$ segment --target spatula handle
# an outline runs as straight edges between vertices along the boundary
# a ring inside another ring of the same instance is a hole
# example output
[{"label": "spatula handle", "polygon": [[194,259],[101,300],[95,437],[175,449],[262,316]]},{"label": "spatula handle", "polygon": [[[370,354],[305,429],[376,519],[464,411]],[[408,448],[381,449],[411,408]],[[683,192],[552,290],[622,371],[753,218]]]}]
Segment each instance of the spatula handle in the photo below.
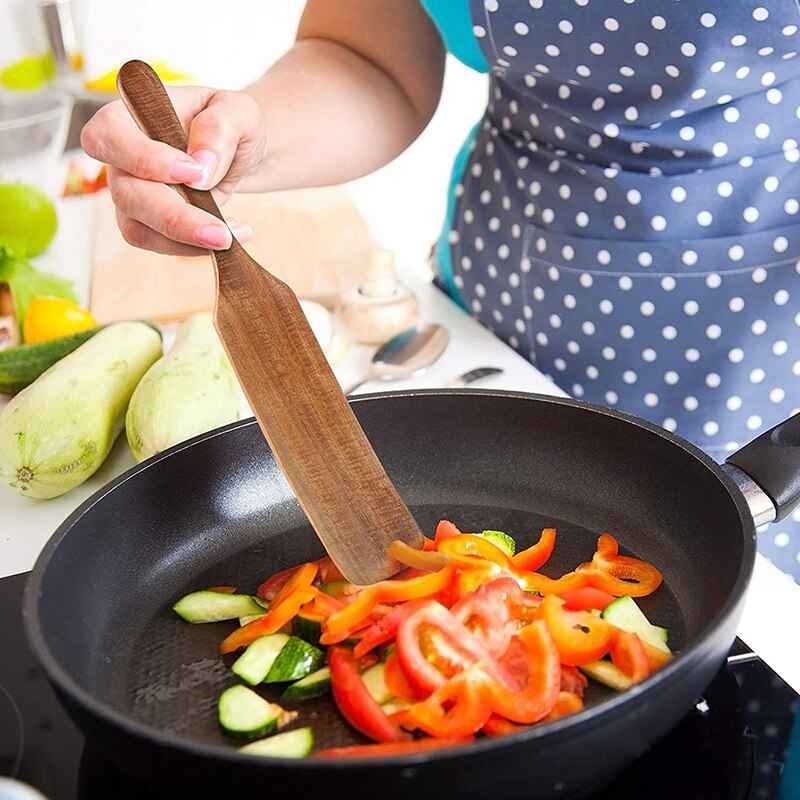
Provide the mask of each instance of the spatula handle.
[{"label": "spatula handle", "polygon": [[[161,142],[186,153],[188,146],[187,135],[161,81],[153,69],[146,63],[139,60],[132,60],[127,62],[120,68],[117,79],[118,90],[125,104],[132,116],[144,133],[150,138]],[[224,222],[224,218],[210,191],[197,189],[183,185],[177,185],[177,189],[190,204],[215,216]]]}]

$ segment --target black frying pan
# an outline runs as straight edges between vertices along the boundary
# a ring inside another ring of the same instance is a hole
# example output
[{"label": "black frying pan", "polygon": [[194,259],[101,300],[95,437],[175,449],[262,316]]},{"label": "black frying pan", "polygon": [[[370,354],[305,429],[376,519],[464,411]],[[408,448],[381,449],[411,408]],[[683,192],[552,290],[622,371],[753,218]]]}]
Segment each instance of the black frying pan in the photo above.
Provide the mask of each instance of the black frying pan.
[{"label": "black frying pan", "polygon": [[[501,739],[483,739],[464,747],[378,761],[266,760],[241,755],[216,727],[216,698],[233,677],[216,650],[230,624],[188,626],[169,610],[172,603],[189,590],[230,583],[249,592],[273,572],[324,554],[253,420],[238,423],[181,445],[134,468],[86,501],[53,535],[34,568],[24,596],[25,626],[32,648],[65,705],[96,747],[125,771],[156,777],[185,795],[192,791],[230,797],[257,790],[262,797],[449,797],[564,797],[602,780],[646,750],[685,714],[719,669],[734,637],[755,555],[754,515],[733,479],[699,450],[654,425],[580,402],[494,391],[396,393],[355,399],[352,406],[392,480],[426,532],[432,533],[439,518],[448,518],[464,530],[503,529],[528,545],[546,525],[558,527],[556,551],[544,571],[557,575],[591,558],[598,532],[613,532],[625,550],[660,567],[666,583],[641,605],[653,622],[669,627],[672,647],[681,653],[666,668],[621,695],[592,689],[584,712]],[[785,514],[800,492],[800,415],[746,448],[735,460],[762,483]],[[303,705],[302,721],[312,723],[319,747],[362,741],[341,722],[329,700]]]}]

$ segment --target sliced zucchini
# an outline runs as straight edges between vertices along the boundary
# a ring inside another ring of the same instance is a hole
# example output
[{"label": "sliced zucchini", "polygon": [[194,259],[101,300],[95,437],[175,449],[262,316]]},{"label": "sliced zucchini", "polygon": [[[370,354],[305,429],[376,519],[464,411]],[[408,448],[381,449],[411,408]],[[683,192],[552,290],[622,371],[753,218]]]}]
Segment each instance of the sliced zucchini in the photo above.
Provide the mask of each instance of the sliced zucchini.
[{"label": "sliced zucchini", "polygon": [[268,738],[255,741],[241,747],[238,751],[252,755],[285,758],[302,758],[309,755],[313,748],[314,741],[312,729],[308,727],[303,727],[274,735]]},{"label": "sliced zucchini", "polygon": [[321,585],[320,590],[324,593],[339,600],[352,585],[347,581],[343,579],[329,581]]},{"label": "sliced zucchini", "polygon": [[365,670],[360,676],[369,693],[378,704],[383,705],[395,699],[386,686],[385,677],[385,664],[380,662]]},{"label": "sliced zucchini", "polygon": [[192,623],[206,623],[234,619],[244,616],[264,613],[264,608],[250,595],[201,590],[189,594],[183,597],[172,606],[173,610],[186,621]]},{"label": "sliced zucchini", "polygon": [[232,671],[249,684],[289,682],[305,677],[321,666],[325,657],[321,650],[297,637],[281,633],[276,633],[259,637],[251,643],[240,657],[232,665]]},{"label": "sliced zucchini", "polygon": [[298,712],[288,712],[278,705],[269,702],[247,687],[240,685],[236,685],[224,690],[218,699],[218,711],[219,723],[223,731],[229,735],[239,738],[257,738],[273,732],[284,726],[296,718]]},{"label": "sliced zucchini", "polygon": [[315,646],[319,644],[320,638],[322,631],[322,617],[313,616],[306,614],[298,613],[292,620],[292,633],[301,639]]},{"label": "sliced zucchini", "polygon": [[490,530],[485,530],[476,534],[490,541],[507,555],[512,558],[516,551],[516,542],[512,537],[502,531]]},{"label": "sliced zucchini", "polygon": [[667,644],[667,629],[652,625],[631,596],[625,595],[610,603],[602,612],[601,616],[608,622],[618,628],[638,635],[640,639],[667,653],[672,653]]},{"label": "sliced zucchini", "polygon": [[303,700],[313,698],[324,694],[330,690],[330,669],[326,666],[315,671],[303,678],[290,684],[284,691],[281,696],[281,700],[288,701]]},{"label": "sliced zucchini", "polygon": [[239,617],[239,625],[243,626],[249,623],[266,615],[267,611],[263,611],[259,614],[251,614]]},{"label": "sliced zucchini", "polygon": [[324,653],[318,648],[295,636],[290,636],[269,670],[264,682],[269,683],[278,683],[298,680],[317,670],[324,662]]},{"label": "sliced zucchini", "polygon": [[282,633],[276,633],[259,637],[253,641],[232,665],[233,672],[249,684],[254,686],[262,683],[267,676],[281,651],[291,637]]},{"label": "sliced zucchini", "polygon": [[622,691],[629,688],[633,685],[632,679],[618,668],[613,662],[606,660],[600,660],[580,665],[579,669],[587,676],[617,691]]}]

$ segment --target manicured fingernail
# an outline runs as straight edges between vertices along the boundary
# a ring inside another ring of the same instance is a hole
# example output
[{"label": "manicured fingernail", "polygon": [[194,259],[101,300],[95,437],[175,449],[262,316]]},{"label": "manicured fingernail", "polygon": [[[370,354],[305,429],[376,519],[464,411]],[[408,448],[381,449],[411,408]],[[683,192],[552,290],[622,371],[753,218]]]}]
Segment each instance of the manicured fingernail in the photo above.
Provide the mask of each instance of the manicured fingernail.
[{"label": "manicured fingernail", "polygon": [[235,237],[240,243],[244,243],[250,240],[253,235],[253,230],[250,225],[233,220],[229,220],[228,223],[231,231]]},{"label": "manicured fingernail", "polygon": [[198,150],[191,154],[191,158],[199,164],[203,169],[203,174],[202,178],[195,178],[195,182],[198,186],[196,187],[201,189],[200,185],[205,188],[210,188],[218,164],[218,160],[215,154],[209,150]]},{"label": "manicured fingernail", "polygon": [[173,164],[170,170],[170,177],[175,183],[189,184],[194,182],[203,180],[205,173],[203,165],[193,161],[181,162]]},{"label": "manicured fingernail", "polygon": [[230,233],[226,227],[215,225],[205,225],[198,229],[196,236],[198,244],[211,249],[225,249],[229,247],[231,243],[231,238]]}]

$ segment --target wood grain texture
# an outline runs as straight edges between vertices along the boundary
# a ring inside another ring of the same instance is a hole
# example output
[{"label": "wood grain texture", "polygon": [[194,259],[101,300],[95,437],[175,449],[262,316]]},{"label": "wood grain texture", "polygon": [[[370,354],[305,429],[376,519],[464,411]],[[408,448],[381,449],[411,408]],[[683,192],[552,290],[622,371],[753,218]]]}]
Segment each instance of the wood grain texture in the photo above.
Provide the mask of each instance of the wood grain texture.
[{"label": "wood grain texture", "polygon": [[[361,585],[390,577],[401,568],[385,552],[395,538],[420,548],[424,539],[415,521],[394,488],[355,417],[291,289],[255,262],[235,239],[229,250],[213,252],[217,293],[214,318],[216,328],[265,437],[320,540],[348,580]],[[185,151],[188,140],[161,83],[152,69],[141,61],[131,61],[119,69],[118,90],[135,120],[148,136]],[[224,219],[210,192],[179,186],[187,202]]]}]

